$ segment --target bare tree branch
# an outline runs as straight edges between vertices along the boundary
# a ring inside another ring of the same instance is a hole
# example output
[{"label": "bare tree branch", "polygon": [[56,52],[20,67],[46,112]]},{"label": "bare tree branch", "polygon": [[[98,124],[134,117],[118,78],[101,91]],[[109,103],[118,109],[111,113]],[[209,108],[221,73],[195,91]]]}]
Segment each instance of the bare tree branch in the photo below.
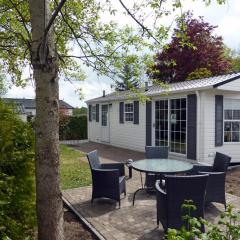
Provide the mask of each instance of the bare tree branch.
[{"label": "bare tree branch", "polygon": [[57,6],[48,23],[48,24],[45,29],[44,33],[44,37],[45,39],[50,29],[54,22],[54,21],[58,14],[61,10],[61,9],[67,0],[61,0],[61,1]]},{"label": "bare tree branch", "polygon": [[150,30],[146,27],[135,17],[133,13],[131,13],[131,12],[122,1],[123,0],[119,0],[119,1],[122,6],[133,19],[143,30],[144,31],[145,31],[150,35],[148,36],[152,37],[159,45],[160,43],[153,35]]}]

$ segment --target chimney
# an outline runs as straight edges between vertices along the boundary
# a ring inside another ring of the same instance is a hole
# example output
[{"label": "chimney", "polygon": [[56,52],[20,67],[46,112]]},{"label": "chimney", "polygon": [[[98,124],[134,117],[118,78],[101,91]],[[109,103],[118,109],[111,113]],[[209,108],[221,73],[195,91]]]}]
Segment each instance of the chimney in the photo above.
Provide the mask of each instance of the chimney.
[{"label": "chimney", "polygon": [[149,88],[147,80],[145,83],[145,91],[148,91],[148,86]]},{"label": "chimney", "polygon": [[105,97],[105,90],[103,90],[103,97]]}]

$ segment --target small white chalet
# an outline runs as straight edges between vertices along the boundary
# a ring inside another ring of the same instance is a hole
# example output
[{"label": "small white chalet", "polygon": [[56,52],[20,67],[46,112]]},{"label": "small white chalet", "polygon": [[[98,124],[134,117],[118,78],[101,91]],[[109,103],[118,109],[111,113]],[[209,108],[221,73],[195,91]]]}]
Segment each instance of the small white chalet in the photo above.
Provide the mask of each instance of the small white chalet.
[{"label": "small white chalet", "polygon": [[[202,79],[181,82],[170,84],[166,90],[158,86],[152,86],[145,90],[144,94],[149,97],[150,101],[142,103],[135,95],[127,91],[117,92],[87,101],[88,107],[88,137],[90,141],[109,144],[115,146],[140,151],[144,151],[146,145],[159,146],[169,146],[170,154],[179,157],[199,161],[211,162],[216,151],[222,152],[231,156],[233,161],[240,161],[240,73],[225,75]],[[132,100],[129,100],[129,95],[131,95]]]}]

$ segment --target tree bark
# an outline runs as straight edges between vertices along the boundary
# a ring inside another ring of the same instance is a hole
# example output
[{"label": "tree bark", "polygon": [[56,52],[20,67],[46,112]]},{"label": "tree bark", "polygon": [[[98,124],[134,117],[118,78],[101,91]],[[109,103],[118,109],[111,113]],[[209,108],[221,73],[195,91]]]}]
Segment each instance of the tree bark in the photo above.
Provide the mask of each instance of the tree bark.
[{"label": "tree bark", "polygon": [[30,19],[32,28],[32,58],[33,74],[36,86],[36,172],[36,191],[37,195],[36,199],[37,209],[38,235],[39,240],[64,240],[63,229],[63,214],[61,192],[60,187],[59,164],[59,107],[58,62],[53,33],[50,29],[46,39],[46,44],[42,45],[42,39],[44,35],[44,31],[50,17],[49,4],[49,0],[29,0]]}]

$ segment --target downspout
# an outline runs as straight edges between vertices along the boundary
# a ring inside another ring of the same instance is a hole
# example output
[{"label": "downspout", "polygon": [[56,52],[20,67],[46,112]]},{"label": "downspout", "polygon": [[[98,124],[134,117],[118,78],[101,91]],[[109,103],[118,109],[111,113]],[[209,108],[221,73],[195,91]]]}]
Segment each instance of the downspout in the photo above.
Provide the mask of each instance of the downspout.
[{"label": "downspout", "polygon": [[200,140],[201,138],[200,139],[201,128],[200,130],[201,124],[200,116],[201,110],[201,98],[198,90],[196,90],[197,102],[197,160],[199,163],[200,159]]}]

